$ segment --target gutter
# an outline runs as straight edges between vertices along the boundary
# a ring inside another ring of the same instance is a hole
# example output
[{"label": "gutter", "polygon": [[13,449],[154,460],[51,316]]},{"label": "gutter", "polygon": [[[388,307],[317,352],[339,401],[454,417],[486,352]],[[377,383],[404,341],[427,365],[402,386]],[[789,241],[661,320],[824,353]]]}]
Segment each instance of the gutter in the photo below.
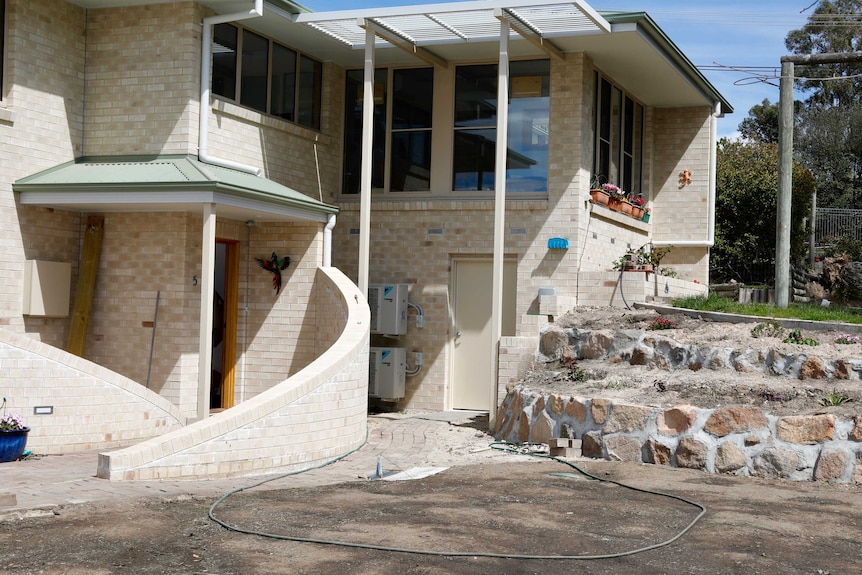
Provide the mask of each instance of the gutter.
[{"label": "gutter", "polygon": [[206,17],[203,20],[200,88],[199,141],[198,158],[202,162],[248,173],[258,176],[262,173],[260,168],[224,159],[212,157],[208,154],[208,124],[210,116],[210,86],[212,25],[237,21],[263,16],[263,0],[254,0],[254,8],[246,11]]},{"label": "gutter", "polygon": [[710,139],[709,181],[708,186],[708,236],[706,240],[681,241],[655,240],[651,243],[655,246],[696,247],[713,247],[715,238],[715,216],[717,169],[717,121],[721,114],[721,102],[715,102],[715,112],[711,116]]}]

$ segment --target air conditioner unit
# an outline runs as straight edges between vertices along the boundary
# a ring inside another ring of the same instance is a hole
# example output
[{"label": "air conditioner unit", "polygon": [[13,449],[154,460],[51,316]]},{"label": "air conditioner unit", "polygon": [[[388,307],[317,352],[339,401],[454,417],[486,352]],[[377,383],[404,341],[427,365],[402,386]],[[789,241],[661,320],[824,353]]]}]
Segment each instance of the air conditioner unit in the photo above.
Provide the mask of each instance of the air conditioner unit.
[{"label": "air conditioner unit", "polygon": [[406,348],[392,348],[370,347],[369,374],[369,396],[384,399],[397,399],[405,397]]},{"label": "air conditioner unit", "polygon": [[370,284],[368,290],[368,301],[371,312],[371,334],[397,335],[407,334],[408,297],[409,286],[405,284]]}]

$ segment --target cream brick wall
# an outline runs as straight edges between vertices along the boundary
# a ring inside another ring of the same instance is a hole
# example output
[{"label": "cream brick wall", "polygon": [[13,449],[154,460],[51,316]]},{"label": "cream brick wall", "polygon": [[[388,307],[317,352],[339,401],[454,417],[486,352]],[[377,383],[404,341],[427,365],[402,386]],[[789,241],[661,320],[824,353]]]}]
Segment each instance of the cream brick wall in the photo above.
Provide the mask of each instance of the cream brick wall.
[{"label": "cream brick wall", "polygon": [[205,14],[201,6],[193,2],[175,2],[149,5],[88,10],[87,16],[86,109],[86,129],[83,154],[90,156],[128,154],[196,153],[201,43],[201,22]]},{"label": "cream brick wall", "polygon": [[5,79],[6,92],[0,104],[0,267],[0,326],[15,332],[26,332],[53,345],[63,342],[67,338],[64,320],[26,319],[21,315],[24,261],[28,259],[41,259],[73,263],[73,273],[77,268],[78,214],[19,206],[12,190],[12,183],[25,176],[73,159],[80,150],[82,135],[84,68],[84,9],[60,0],[7,0]]},{"label": "cream brick wall", "polygon": [[[660,109],[654,111],[653,142],[655,153],[653,182],[657,191],[654,195],[651,222],[654,240],[666,242],[681,241],[706,241],[708,237],[710,126],[710,108]],[[677,270],[681,279],[708,282],[707,247],[685,249],[674,248],[662,263]],[[692,183],[684,188],[679,188],[679,173],[686,169],[692,171]],[[693,250],[700,255],[691,254]]]}]

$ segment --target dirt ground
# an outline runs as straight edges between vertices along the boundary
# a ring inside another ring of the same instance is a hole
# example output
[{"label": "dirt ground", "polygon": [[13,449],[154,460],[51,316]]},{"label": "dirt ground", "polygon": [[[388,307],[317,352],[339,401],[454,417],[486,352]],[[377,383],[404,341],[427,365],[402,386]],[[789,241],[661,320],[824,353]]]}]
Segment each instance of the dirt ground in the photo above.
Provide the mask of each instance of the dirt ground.
[{"label": "dirt ground", "polygon": [[721,476],[657,466],[590,461],[581,465],[597,476],[645,489],[658,489],[706,506],[706,515],[674,544],[624,557],[583,560],[485,557],[480,555],[600,555],[622,553],[663,542],[675,536],[696,518],[700,510],[686,503],[591,480],[550,475],[574,470],[555,462],[520,463],[459,466],[421,480],[397,482],[370,481],[312,488],[244,492],[231,497],[214,512],[219,519],[244,530],[276,535],[466,555],[426,555],[284,540],[227,530],[206,517],[212,501],[195,498],[133,500],[121,504],[69,506],[55,516],[0,525],[0,573],[61,575],[152,574],[456,574],[693,574],[740,574],[831,575],[859,573],[862,554],[862,490],[857,486],[782,482]]},{"label": "dirt ground", "polygon": [[[215,517],[247,533],[228,529],[207,518],[212,499],[197,497],[130,499],[122,503],[69,505],[52,516],[0,522],[0,574],[103,575],[120,573],[240,575],[273,574],[573,574],[731,574],[842,575],[862,572],[862,486],[780,481],[715,475],[654,465],[588,460],[574,463],[598,477],[639,488],[657,490],[705,505],[706,513],[688,532],[669,545],[628,556],[585,560],[529,558],[523,556],[591,556],[621,553],[658,544],[679,534],[701,511],[685,502],[584,478],[562,463],[490,452],[486,416],[463,424],[436,423],[427,440],[435,445],[421,465],[453,466],[441,474],[414,481],[389,482],[368,480],[309,488],[291,487],[291,478],[233,495],[215,509]],[[836,386],[856,401],[835,408],[819,405],[820,394],[833,389],[833,383],[704,371],[676,374],[625,365],[581,364],[587,368],[605,375],[583,384],[557,380],[551,365],[528,376],[528,384],[588,396],[619,397],[652,404],[690,403],[704,407],[734,403],[766,403],[776,410],[839,410],[855,414],[862,405],[857,379]],[[682,341],[710,342],[715,345],[762,347],[765,340],[750,338],[751,325],[712,324],[674,317],[680,328],[663,333]],[[614,329],[649,320],[654,312],[589,310],[562,320],[581,327]],[[832,338],[820,333],[819,356],[860,357],[860,346],[828,346]],[[283,536],[348,543],[354,547],[279,539]],[[363,544],[443,554],[435,555],[368,549]],[[654,380],[664,381],[666,391],[659,392]],[[408,411],[390,417],[415,417]]]},{"label": "dirt ground", "polygon": [[[577,365],[588,373],[588,380],[580,382],[570,380],[558,362],[537,365],[521,382],[530,389],[586,397],[603,397],[644,405],[667,406],[685,404],[706,408],[734,405],[758,406],[775,414],[803,414],[827,412],[849,419],[862,411],[862,380],[820,380],[758,374],[741,374],[731,369],[694,371],[683,369],[671,372],[654,368],[602,361],[581,360]],[[802,337],[819,341],[817,346],[783,343],[790,330],[779,337],[754,337],[751,332],[757,323],[730,323],[706,321],[677,314],[667,316],[675,323],[676,328],[649,332],[684,343],[734,349],[738,351],[775,349],[785,354],[862,361],[862,345],[858,344],[834,344],[838,331],[801,330]],[[656,311],[582,307],[558,318],[557,325],[583,329],[616,331],[622,329],[647,330],[651,322],[661,316]],[[832,394],[848,399],[841,405],[823,406],[823,400]]]}]

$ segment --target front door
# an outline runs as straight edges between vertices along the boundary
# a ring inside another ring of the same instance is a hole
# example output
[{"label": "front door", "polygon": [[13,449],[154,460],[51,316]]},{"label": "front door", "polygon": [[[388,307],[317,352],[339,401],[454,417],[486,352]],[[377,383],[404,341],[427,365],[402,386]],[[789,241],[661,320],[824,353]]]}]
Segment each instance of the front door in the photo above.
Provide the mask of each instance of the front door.
[{"label": "front door", "polygon": [[218,240],[216,246],[216,262],[215,269],[212,350],[212,364],[210,410],[217,410],[234,406],[235,363],[236,347],[238,292],[238,270],[239,256],[238,243],[234,242]]},{"label": "front door", "polygon": [[[453,304],[454,348],[453,352],[452,409],[490,411],[493,392],[496,386],[492,365],[492,344],[491,321],[493,278],[493,262],[489,260],[464,260],[454,261],[453,272],[454,295]],[[502,333],[503,336],[515,335],[516,311],[516,274],[517,266],[515,262],[504,262]]]}]

